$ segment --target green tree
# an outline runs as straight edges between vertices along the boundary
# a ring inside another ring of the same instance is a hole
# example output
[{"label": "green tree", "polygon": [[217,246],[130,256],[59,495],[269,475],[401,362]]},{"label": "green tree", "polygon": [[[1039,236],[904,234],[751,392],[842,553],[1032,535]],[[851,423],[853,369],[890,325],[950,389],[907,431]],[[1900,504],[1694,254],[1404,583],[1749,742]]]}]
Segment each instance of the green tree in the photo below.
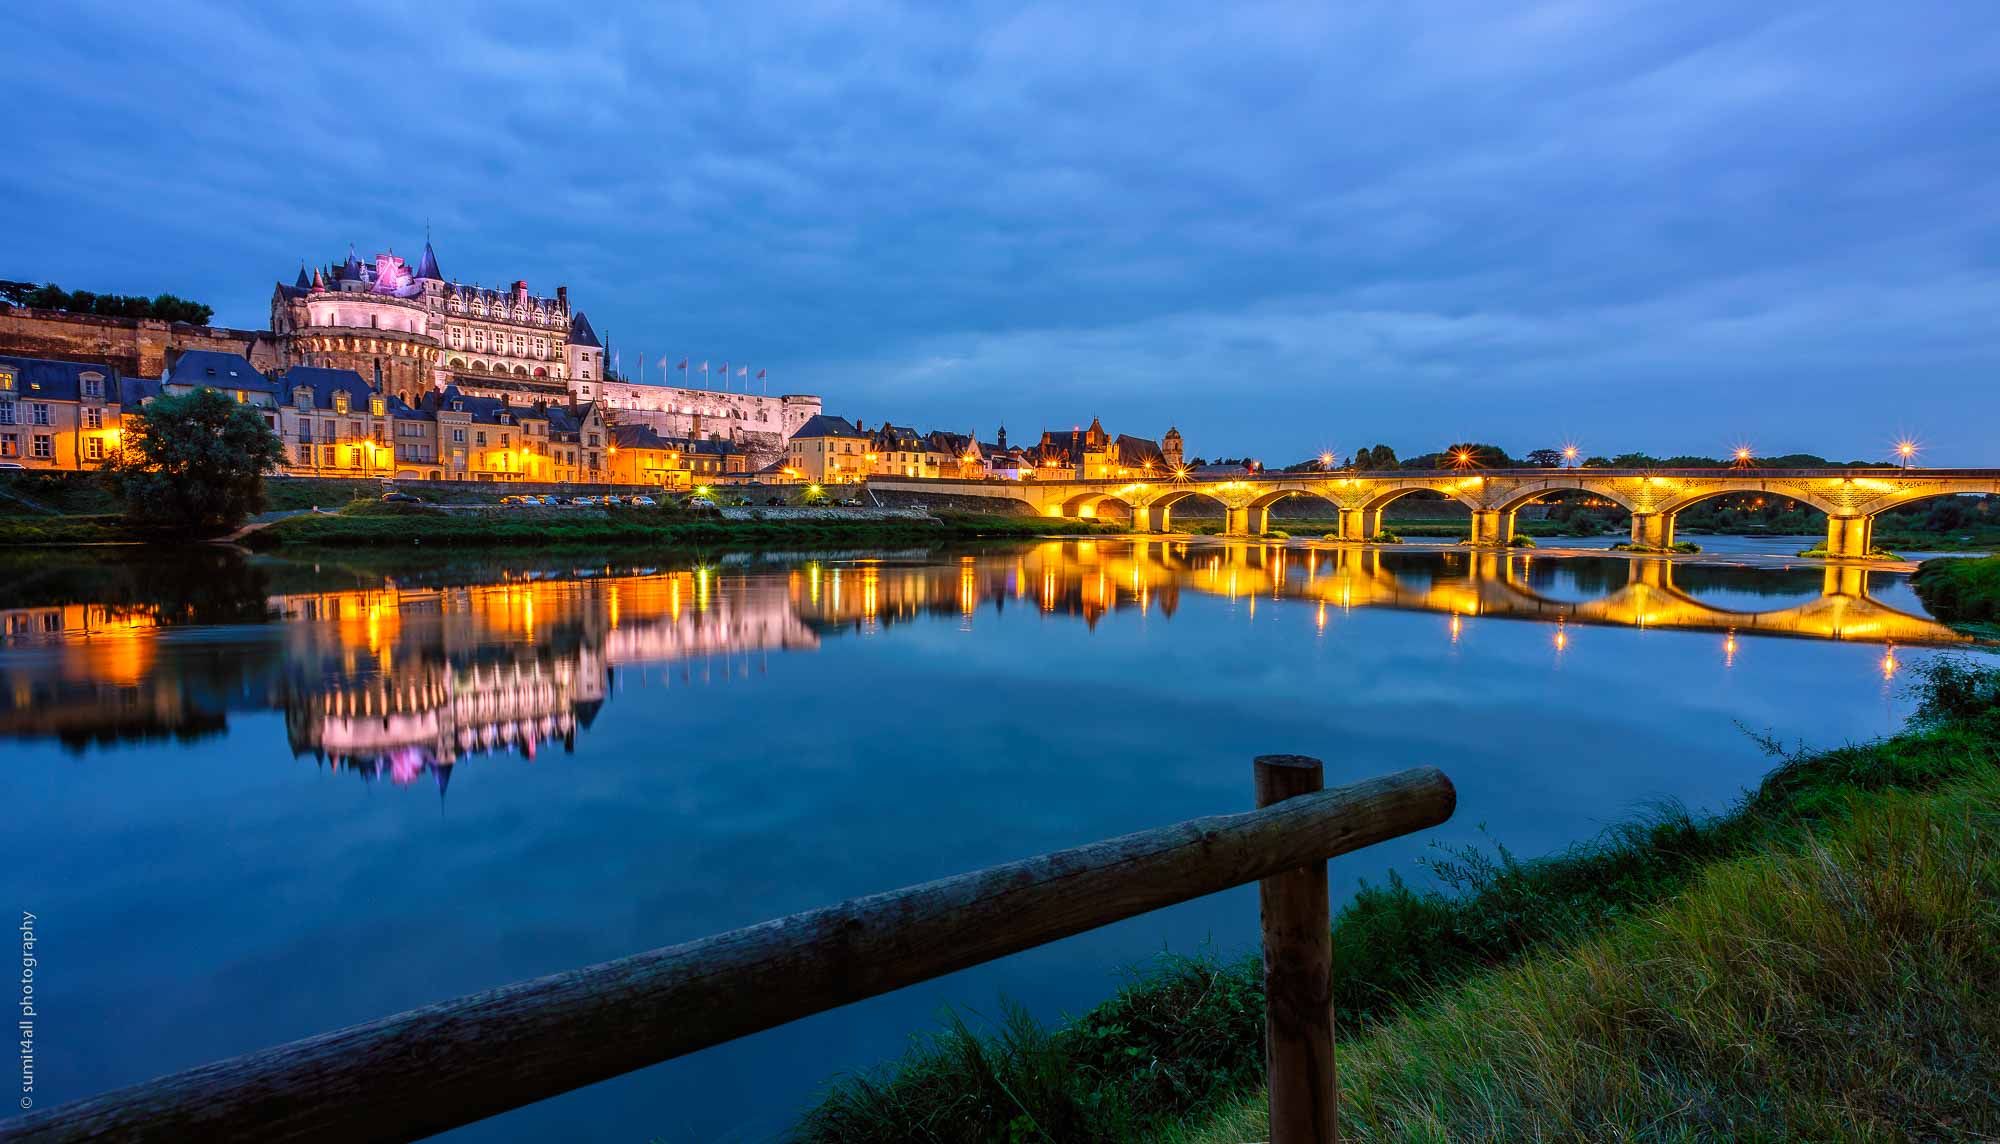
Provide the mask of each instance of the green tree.
[{"label": "green tree", "polygon": [[280,467],[286,458],[281,441],[254,409],[212,389],[203,388],[185,396],[160,397],[145,406],[135,425],[128,430],[111,470],[125,497],[128,518],[136,524],[152,527],[210,531],[231,528],[263,507],[265,474]]},{"label": "green tree", "polygon": [[1374,471],[1396,469],[1399,463],[1394,451],[1384,443],[1357,450],[1351,466],[1357,470]]}]

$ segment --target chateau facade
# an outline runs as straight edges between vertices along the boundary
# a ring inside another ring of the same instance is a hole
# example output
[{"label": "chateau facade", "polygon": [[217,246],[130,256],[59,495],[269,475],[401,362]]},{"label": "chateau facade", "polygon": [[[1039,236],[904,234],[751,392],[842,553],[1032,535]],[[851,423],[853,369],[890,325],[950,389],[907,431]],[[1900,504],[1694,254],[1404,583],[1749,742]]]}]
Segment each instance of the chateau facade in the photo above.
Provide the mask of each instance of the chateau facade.
[{"label": "chateau facade", "polygon": [[603,351],[583,314],[570,310],[566,287],[558,286],[554,298],[531,295],[526,281],[516,281],[506,292],[445,281],[429,241],[415,268],[388,251],[365,263],[351,251],[344,262],[300,272],[294,284],[275,286],[270,326],[278,344],[279,369],[302,366],[354,370],[380,389],[414,405],[428,392],[456,385],[462,393],[531,403],[590,396],[574,386],[602,379]]}]

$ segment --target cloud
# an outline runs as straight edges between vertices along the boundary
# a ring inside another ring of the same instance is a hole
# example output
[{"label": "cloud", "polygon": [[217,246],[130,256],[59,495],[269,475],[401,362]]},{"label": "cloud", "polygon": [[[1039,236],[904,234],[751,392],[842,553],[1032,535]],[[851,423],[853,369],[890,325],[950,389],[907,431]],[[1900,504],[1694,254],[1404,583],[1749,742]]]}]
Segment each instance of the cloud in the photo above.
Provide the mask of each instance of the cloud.
[{"label": "cloud", "polygon": [[1357,433],[1413,451],[1464,434],[1530,448],[1551,424],[1610,449],[1701,450],[1742,435],[1840,456],[1876,451],[1899,430],[1922,432],[1938,461],[2000,463],[1980,424],[1993,416],[1996,197],[1990,192],[2000,15],[1979,7],[1911,12],[1850,6],[1568,1],[1536,4],[1159,6],[1117,13],[1054,4],[945,10],[862,3],[566,13],[528,5],[349,5],[338,22],[284,6],[16,6],[0,13],[0,62],[38,105],[16,128],[17,174],[0,192],[15,229],[0,275],[203,296],[230,322],[261,325],[272,281],[346,246],[415,248],[429,219],[447,272],[478,281],[563,282],[614,344],[757,362],[786,388],[822,392],[836,410],[923,424],[1066,424],[1098,413],[1150,432],[1176,420],[1211,452],[1301,456]]}]

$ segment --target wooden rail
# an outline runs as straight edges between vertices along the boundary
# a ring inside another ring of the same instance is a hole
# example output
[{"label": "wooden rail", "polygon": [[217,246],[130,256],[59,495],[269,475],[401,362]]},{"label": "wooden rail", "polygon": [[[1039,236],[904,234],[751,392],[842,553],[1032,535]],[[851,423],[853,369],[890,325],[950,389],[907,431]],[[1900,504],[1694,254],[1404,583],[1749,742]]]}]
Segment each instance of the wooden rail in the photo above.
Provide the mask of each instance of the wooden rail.
[{"label": "wooden rail", "polygon": [[1445,821],[1456,807],[1452,783],[1436,768],[1414,769],[1322,791],[1318,762],[1284,755],[1257,760],[1259,810],[1188,821],[829,906],[711,937],[458,998],[211,1064],[0,1123],[0,1140],[339,1141],[412,1139],[461,1125],[739,1037],[1189,899],[1262,879],[1275,1144],[1327,1141],[1334,1129],[1326,859]]}]

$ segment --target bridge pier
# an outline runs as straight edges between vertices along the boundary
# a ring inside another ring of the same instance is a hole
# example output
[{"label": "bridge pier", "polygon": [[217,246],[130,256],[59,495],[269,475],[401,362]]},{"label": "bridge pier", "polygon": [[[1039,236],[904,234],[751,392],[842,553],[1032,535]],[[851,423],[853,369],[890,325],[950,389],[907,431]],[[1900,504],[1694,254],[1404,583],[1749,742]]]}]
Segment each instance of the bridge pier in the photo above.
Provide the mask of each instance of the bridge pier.
[{"label": "bridge pier", "polygon": [[1854,517],[1829,517],[1827,538],[1825,549],[1830,557],[1864,558],[1872,551],[1872,517],[1858,516]]},{"label": "bridge pier", "polygon": [[1631,520],[1631,543],[1636,546],[1666,550],[1674,544],[1675,522],[1673,514],[1663,513],[1633,513]]},{"label": "bridge pier", "polygon": [[1150,505],[1134,505],[1131,509],[1130,531],[1137,533],[1151,533],[1165,530],[1164,525],[1165,509]]},{"label": "bridge pier", "polygon": [[1234,536],[1261,535],[1268,530],[1269,508],[1245,507],[1241,508],[1227,507],[1226,512],[1224,534]]},{"label": "bridge pier", "polygon": [[1370,541],[1381,532],[1382,511],[1378,509],[1340,509],[1338,520],[1339,527],[1338,538],[1343,541],[1360,542]]},{"label": "bridge pier", "polygon": [[1512,511],[1486,510],[1475,510],[1472,515],[1471,543],[1477,545],[1505,546],[1512,540],[1516,514]]}]

